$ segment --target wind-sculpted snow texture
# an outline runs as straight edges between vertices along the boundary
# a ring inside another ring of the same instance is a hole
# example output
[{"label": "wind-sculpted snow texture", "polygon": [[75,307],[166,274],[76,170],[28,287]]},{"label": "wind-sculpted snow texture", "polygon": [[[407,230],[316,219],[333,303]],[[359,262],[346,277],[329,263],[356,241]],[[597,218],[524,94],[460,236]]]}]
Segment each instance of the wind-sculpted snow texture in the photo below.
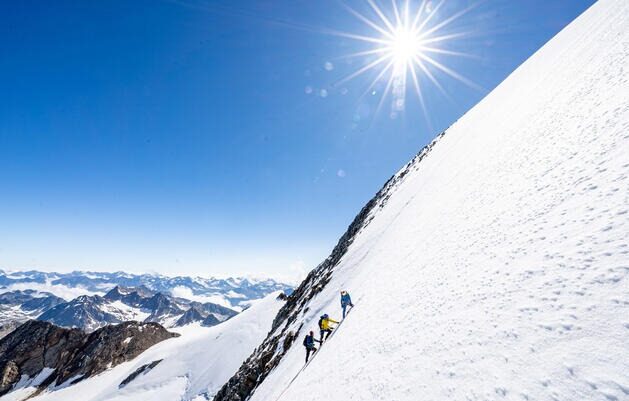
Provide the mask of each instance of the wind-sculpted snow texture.
[{"label": "wind-sculpted snow texture", "polygon": [[[361,212],[328,259],[318,266],[290,298],[275,320],[272,333],[216,396],[215,401],[373,400],[402,401],[431,400],[629,400],[629,186],[629,1],[601,0],[566,28],[446,132],[420,163],[412,163],[381,191]],[[349,289],[356,307],[333,338],[321,348],[313,362],[288,386],[303,364],[305,354],[301,342],[307,330],[316,329],[318,317],[323,311],[340,318],[339,289]]]}]

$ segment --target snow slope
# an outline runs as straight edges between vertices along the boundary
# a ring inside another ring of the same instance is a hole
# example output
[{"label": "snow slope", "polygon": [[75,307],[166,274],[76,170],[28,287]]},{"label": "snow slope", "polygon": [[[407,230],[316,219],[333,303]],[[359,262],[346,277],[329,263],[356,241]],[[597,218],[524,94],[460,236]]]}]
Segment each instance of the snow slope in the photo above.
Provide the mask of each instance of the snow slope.
[{"label": "snow slope", "polygon": [[[407,401],[426,400],[629,400],[629,2],[625,0],[601,0],[554,38],[446,132],[427,157],[411,168],[382,209],[376,211],[370,223],[358,234],[335,270],[330,282],[305,307],[293,330],[304,321],[299,337],[276,368],[255,391],[250,401],[367,400]],[[303,365],[304,351],[301,342],[307,330],[316,328],[318,316],[325,311],[340,318],[338,289],[348,289],[357,305],[335,335],[291,385],[287,386]]]},{"label": "snow slope", "polygon": [[[38,401],[65,401],[69,400],[96,401],[114,400],[119,401],[169,401],[206,400],[205,395],[211,397],[215,391],[223,385],[252,351],[262,340],[270,328],[274,316],[284,302],[276,299],[279,293],[274,293],[261,300],[255,301],[252,307],[222,324],[209,328],[201,327],[195,324],[172,330],[182,333],[181,337],[167,340],[152,347],[134,360],[117,366],[99,375],[66,388],[45,393],[32,399]],[[140,367],[160,359],[164,360],[144,374],[140,375],[123,387],[119,388],[121,382]],[[9,393],[7,397],[16,398]]]}]

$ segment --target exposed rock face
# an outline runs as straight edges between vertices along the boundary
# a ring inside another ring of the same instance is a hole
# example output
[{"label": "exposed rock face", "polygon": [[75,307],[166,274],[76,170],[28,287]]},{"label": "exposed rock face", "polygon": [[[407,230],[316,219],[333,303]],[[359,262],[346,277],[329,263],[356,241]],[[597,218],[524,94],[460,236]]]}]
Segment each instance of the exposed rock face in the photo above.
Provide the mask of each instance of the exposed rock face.
[{"label": "exposed rock face", "polygon": [[1,374],[0,383],[0,394],[3,394],[10,389],[13,384],[18,381],[20,376],[19,372],[19,368],[15,362],[9,361],[4,367]]},{"label": "exposed rock face", "polygon": [[134,358],[151,346],[166,339],[179,336],[169,332],[157,323],[126,322],[115,326],[107,326],[89,334],[77,329],[65,329],[44,321],[28,321],[0,341],[0,395],[10,391],[14,384],[18,382],[23,375],[33,377],[40,373],[44,367],[55,369],[53,373],[41,384],[40,388],[44,388],[54,382],[57,386],[72,378],[76,381],[92,376],[118,364]]},{"label": "exposed rock face", "polygon": [[74,376],[81,375],[83,379],[97,374],[107,369],[134,358],[153,345],[169,338],[178,336],[178,334],[169,332],[157,323],[152,322],[146,323],[126,322],[121,324],[106,326],[90,334],[82,345],[67,363],[60,369],[57,384],[61,383]]},{"label": "exposed rock face", "polygon": [[264,380],[272,370],[276,367],[299,334],[302,325],[295,334],[287,328],[296,321],[309,301],[324,288],[331,279],[334,269],[353,241],[358,232],[368,225],[373,217],[373,212],[384,206],[397,186],[411,170],[417,170],[421,161],[445,133],[441,133],[435,140],[425,147],[401,170],[387,181],[383,187],[362,209],[350,225],[333,250],[330,256],[309,273],[307,277],[295,291],[289,296],[286,303],[275,317],[271,331],[265,340],[243,364],[233,377],[220,389],[213,401],[243,401],[249,398],[253,392]]},{"label": "exposed rock face", "polygon": [[5,376],[6,382],[0,390],[0,394],[5,394],[23,375],[34,377],[45,367],[56,368],[63,365],[83,343],[86,335],[78,329],[64,329],[45,322],[32,320],[23,324],[10,334],[0,340],[0,369],[3,373],[12,368],[17,369],[17,374],[9,378]]},{"label": "exposed rock face", "polygon": [[141,375],[145,374],[151,370],[161,362],[162,362],[162,359],[159,359],[152,362],[148,364],[143,365],[137,369],[119,384],[119,388],[123,388],[124,387],[136,378]]}]

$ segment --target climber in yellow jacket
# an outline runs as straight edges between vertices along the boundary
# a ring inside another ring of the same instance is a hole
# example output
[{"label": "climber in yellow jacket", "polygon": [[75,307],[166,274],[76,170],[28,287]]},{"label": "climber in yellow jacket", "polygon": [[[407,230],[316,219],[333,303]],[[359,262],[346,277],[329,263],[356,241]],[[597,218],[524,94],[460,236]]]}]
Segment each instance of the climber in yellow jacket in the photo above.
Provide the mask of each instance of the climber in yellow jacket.
[{"label": "climber in yellow jacket", "polygon": [[[325,314],[320,317],[319,321],[320,335],[320,342],[322,342],[328,338],[332,331],[331,323],[332,324],[338,324],[339,322],[332,319],[326,314]],[[325,333],[325,337],[324,339],[324,335]]]}]

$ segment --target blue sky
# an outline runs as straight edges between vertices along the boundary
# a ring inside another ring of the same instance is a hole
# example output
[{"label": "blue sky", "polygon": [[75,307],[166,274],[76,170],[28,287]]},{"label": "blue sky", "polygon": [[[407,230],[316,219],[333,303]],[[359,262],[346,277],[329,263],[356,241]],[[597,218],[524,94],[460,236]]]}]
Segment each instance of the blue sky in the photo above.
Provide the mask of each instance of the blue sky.
[{"label": "blue sky", "polygon": [[[473,88],[439,71],[432,71],[448,96],[444,96],[425,74],[419,76],[428,116],[426,120],[417,96],[409,88],[404,109],[392,117],[389,99],[377,108],[386,81],[378,82],[367,95],[361,96],[379,72],[371,70],[339,86],[338,82],[370,61],[369,57],[346,58],[347,54],[370,49],[370,43],[330,34],[331,30],[378,37],[378,33],[355,17],[338,1],[183,1],[22,1],[0,3],[0,267],[9,269],[158,271],[165,274],[236,275],[247,273],[288,277],[325,259],[354,216],[390,176],[431,139],[468,110],[549,39],[594,2],[582,0],[485,1],[442,29],[446,32],[466,34],[438,45],[445,49],[472,54],[467,58],[437,53],[434,58],[484,89]],[[470,6],[472,1],[450,0],[435,12],[433,25]],[[377,17],[365,2],[345,3],[375,21]],[[392,17],[389,2],[382,2],[382,10]]]}]

